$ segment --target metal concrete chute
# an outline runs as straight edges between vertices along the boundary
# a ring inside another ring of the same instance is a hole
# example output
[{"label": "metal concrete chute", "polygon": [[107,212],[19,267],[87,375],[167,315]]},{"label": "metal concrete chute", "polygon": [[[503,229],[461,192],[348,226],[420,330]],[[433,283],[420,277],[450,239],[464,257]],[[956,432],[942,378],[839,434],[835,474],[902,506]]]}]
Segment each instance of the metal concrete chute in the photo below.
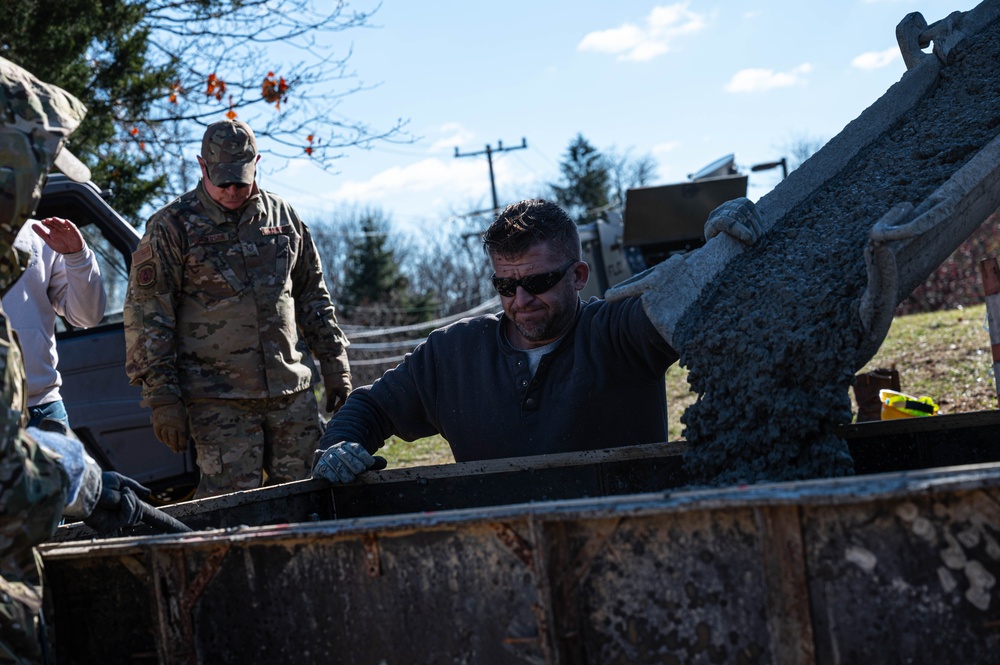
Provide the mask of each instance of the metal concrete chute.
[{"label": "metal concrete chute", "polygon": [[[873,223],[866,254],[868,284],[858,303],[862,336],[855,365],[858,369],[874,355],[887,332],[893,309],[981,224],[1000,204],[1000,147],[995,140],[985,146],[927,199],[895,206]],[[896,84],[756,204],[765,233],[830,185],[850,169],[852,162],[906,119],[907,115],[933,92],[954,48],[1000,18],[1000,0],[987,0],[968,12],[956,12],[929,26],[919,14],[908,14],[896,29],[897,39],[908,69]],[[609,300],[642,295],[647,312],[667,341],[674,344],[674,333],[688,309],[697,302],[706,286],[718,279],[724,279],[727,266],[747,248],[723,233],[692,252],[675,256],[608,291]],[[932,53],[923,51],[933,44]]]},{"label": "metal concrete chute", "polygon": [[[1000,204],[1000,136],[981,149],[943,185],[919,205],[899,204],[889,211],[872,227],[865,251],[868,282],[859,305],[863,336],[856,363],[858,369],[874,356],[888,331],[896,306],[952,253]],[[896,34],[903,59],[910,71],[919,68],[937,71],[946,63],[949,53],[968,36],[974,34],[1000,17],[1000,2],[990,0],[967,12],[955,12],[930,27],[919,13],[908,14],[897,27]],[[933,53],[923,52],[933,41]]]},{"label": "metal concrete chute", "polygon": [[857,366],[861,367],[875,355],[889,328],[895,307],[951,254],[1000,204],[1000,137],[984,148],[943,186],[916,208],[906,204],[896,206],[873,226],[865,253],[868,275],[868,283],[859,306],[859,312],[865,338],[858,352]]}]

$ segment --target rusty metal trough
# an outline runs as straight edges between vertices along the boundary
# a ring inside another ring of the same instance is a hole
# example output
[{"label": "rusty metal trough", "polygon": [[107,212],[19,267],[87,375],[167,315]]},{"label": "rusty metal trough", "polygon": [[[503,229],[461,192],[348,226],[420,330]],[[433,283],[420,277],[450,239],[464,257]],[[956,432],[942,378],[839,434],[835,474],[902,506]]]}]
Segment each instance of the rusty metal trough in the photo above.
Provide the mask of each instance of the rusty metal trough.
[{"label": "rusty metal trough", "polygon": [[[668,486],[684,483],[678,456],[683,443],[580,454],[385,471],[349,487],[328,488],[308,481],[172,506],[168,512],[194,526],[230,525],[187,535],[88,540],[81,526],[63,529],[78,539],[43,547],[59,663],[242,663],[246,662],[431,663],[684,663],[993,662],[1000,642],[1000,466],[997,462],[885,473],[886,469],[916,469],[919,465],[1000,460],[1000,445],[994,444],[1000,411],[854,425],[844,430],[863,474],[854,478],[671,493]],[[442,504],[470,508],[435,511]]]}]

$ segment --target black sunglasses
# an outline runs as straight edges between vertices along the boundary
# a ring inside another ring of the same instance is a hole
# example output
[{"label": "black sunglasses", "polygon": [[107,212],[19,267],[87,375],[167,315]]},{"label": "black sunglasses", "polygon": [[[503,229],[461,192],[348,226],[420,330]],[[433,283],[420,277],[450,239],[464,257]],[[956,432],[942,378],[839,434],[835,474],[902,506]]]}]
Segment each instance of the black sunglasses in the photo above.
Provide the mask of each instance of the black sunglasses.
[{"label": "black sunglasses", "polygon": [[573,260],[554,271],[544,273],[528,275],[519,279],[498,277],[494,274],[491,278],[493,286],[500,295],[506,297],[513,297],[516,293],[516,288],[520,286],[531,295],[539,295],[551,289],[560,281],[571,266],[575,265],[578,260]]}]

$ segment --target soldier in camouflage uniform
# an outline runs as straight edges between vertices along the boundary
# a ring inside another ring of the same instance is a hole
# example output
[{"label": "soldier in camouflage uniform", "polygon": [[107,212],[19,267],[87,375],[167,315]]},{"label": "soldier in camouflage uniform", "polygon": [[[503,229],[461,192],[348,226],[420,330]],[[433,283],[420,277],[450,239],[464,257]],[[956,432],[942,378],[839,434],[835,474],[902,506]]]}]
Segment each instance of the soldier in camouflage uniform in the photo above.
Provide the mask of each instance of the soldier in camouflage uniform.
[{"label": "soldier in camouflage uniform", "polygon": [[346,338],[339,327],[309,230],[285,200],[258,188],[254,178],[258,155],[254,133],[245,123],[229,120],[210,125],[204,135],[199,163],[203,177],[198,186],[153,215],[133,259],[124,313],[127,348],[126,368],[132,383],[141,386],[144,399],[151,408],[155,435],[177,453],[184,450],[192,437],[201,475],[196,498],[308,478],[312,453],[323,429],[313,389],[316,370],[311,353],[320,360],[328,411],[336,411],[351,389]]},{"label": "soldier in camouflage uniform", "polygon": [[[26,385],[21,355],[7,318],[0,308],[0,387],[3,402],[0,406],[0,662],[34,663],[43,661],[43,640],[38,619],[41,604],[40,583],[33,546],[50,538],[63,515],[91,519],[110,517],[112,521],[102,523],[112,528],[139,521],[131,512],[119,523],[117,506],[111,515],[104,509],[106,492],[112,488],[111,478],[132,483],[118,495],[119,505],[124,502],[121,497],[142,486],[111,472],[103,473],[76,438],[60,432],[26,429]],[[44,84],[16,65],[0,57],[0,296],[17,279],[24,267],[22,258],[12,247],[18,231],[35,211],[49,167],[54,164],[70,177],[81,181],[89,179],[89,170],[63,147],[66,137],[78,126],[86,111],[80,102],[55,86]]]}]

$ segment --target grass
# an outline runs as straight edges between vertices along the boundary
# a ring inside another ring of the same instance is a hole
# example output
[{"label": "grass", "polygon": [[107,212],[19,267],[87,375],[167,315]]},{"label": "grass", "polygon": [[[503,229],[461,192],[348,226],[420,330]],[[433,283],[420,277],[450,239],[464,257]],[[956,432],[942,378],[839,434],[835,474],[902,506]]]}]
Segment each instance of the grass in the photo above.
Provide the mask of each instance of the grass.
[{"label": "grass", "polygon": [[901,391],[914,396],[930,395],[940,407],[940,413],[957,413],[992,409],[997,408],[997,397],[993,373],[990,338],[985,321],[985,304],[969,307],[930,313],[913,314],[896,318],[878,353],[861,371],[869,371],[877,367],[888,368],[895,367],[900,373]]},{"label": "grass", "polygon": [[379,450],[377,454],[387,459],[389,468],[423,466],[455,462],[447,441],[438,434],[411,442],[404,441],[394,436],[387,440],[384,446]]},{"label": "grass", "polygon": [[[867,372],[877,368],[896,368],[900,375],[901,391],[914,396],[930,395],[939,406],[941,414],[997,409],[997,397],[993,376],[989,332],[985,328],[985,304],[945,311],[897,316],[877,355],[860,372]],[[454,461],[446,441],[440,435],[408,443],[392,437],[379,452],[388,460],[390,468],[446,463]],[[679,419],[686,408],[695,401],[695,395],[689,391],[686,369],[675,365],[665,375],[668,404],[668,440],[682,439],[683,426]]]}]

